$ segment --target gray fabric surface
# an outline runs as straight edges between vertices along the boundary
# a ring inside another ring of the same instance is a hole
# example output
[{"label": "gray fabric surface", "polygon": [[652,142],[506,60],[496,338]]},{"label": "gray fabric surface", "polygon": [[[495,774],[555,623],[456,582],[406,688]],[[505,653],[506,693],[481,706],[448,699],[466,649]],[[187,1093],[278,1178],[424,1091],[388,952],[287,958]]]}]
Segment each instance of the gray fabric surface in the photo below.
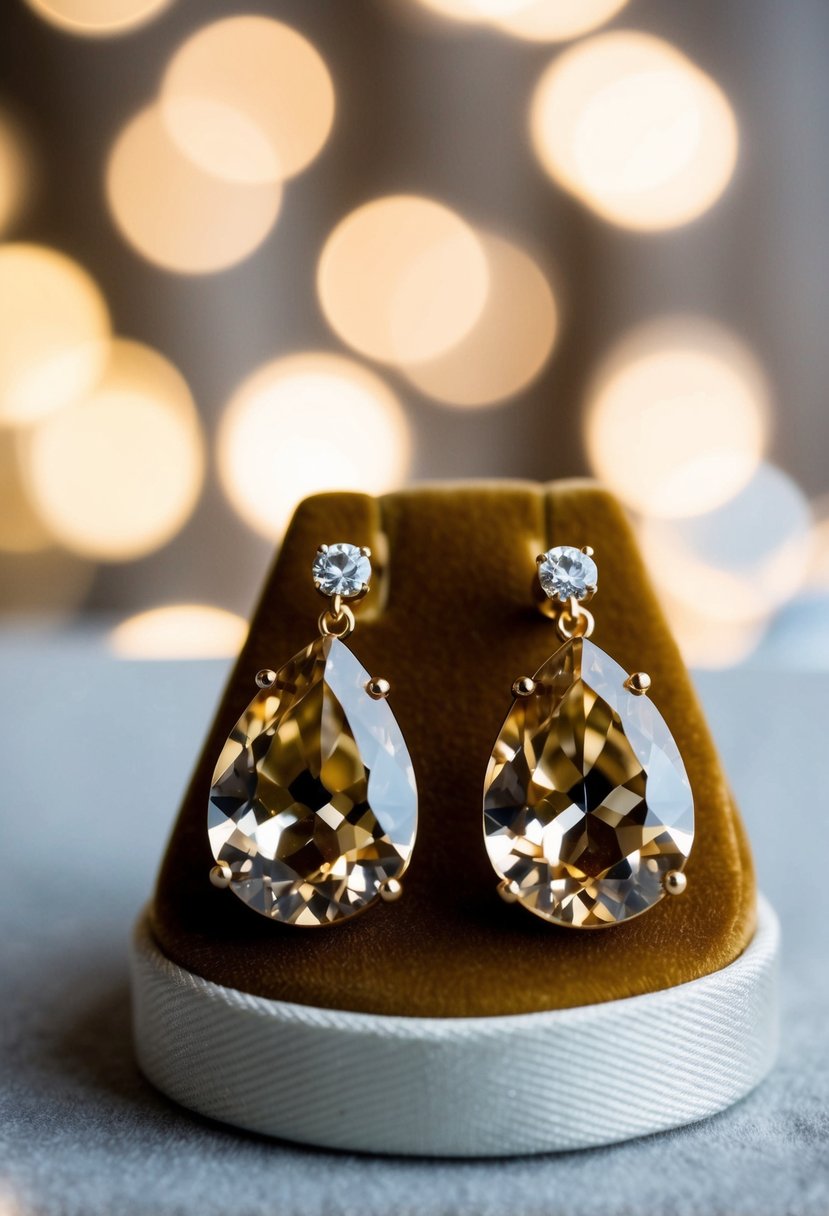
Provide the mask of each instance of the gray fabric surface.
[{"label": "gray fabric surface", "polygon": [[[783,1041],[780,1064],[767,1082],[731,1111],[690,1128],[610,1148],[542,1158],[456,1163],[347,1156],[265,1141],[195,1118],[162,1098],[138,1075],[131,1056],[126,942],[135,914],[145,899],[188,771],[224,675],[223,663],[137,664],[109,660],[94,637],[41,643],[0,636],[3,755],[0,1014],[0,1213],[101,1216],[114,1213],[369,1216],[394,1213],[547,1216],[585,1210],[611,1216],[648,1212],[722,1216],[824,1216],[829,1209],[829,1032],[827,1028],[829,921],[823,908],[825,859],[829,850],[829,813],[823,777],[828,676],[747,670],[701,677],[700,687],[752,836],[763,888],[778,910],[784,929]],[[598,1101],[601,1095],[573,1093],[573,1102]]]}]

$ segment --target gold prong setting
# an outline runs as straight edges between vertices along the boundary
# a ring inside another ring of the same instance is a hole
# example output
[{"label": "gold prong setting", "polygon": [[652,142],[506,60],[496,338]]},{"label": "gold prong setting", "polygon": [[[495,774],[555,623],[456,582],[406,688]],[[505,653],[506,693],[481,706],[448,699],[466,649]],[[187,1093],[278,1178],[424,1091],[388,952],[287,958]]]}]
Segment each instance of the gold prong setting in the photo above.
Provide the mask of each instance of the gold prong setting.
[{"label": "gold prong setting", "polygon": [[672,896],[682,895],[687,890],[687,878],[684,872],[680,870],[674,869],[666,873],[663,880],[663,887],[667,895]]},{"label": "gold prong setting", "polygon": [[394,902],[400,898],[403,893],[403,885],[398,879],[390,878],[379,885],[378,890],[381,899],[385,902]]},{"label": "gold prong setting", "polygon": [[320,594],[330,597],[338,596],[342,599],[359,599],[368,592],[372,573],[370,557],[372,552],[367,546],[359,547],[346,541],[318,546],[312,567],[312,576],[315,587]]},{"label": "gold prong setting", "polygon": [[233,878],[233,874],[230,865],[226,862],[220,861],[211,868],[209,872],[209,878],[212,885],[219,889],[225,889],[230,886]]},{"label": "gold prong setting", "polygon": [[518,698],[522,698],[532,696],[537,690],[537,683],[532,677],[524,675],[514,681],[512,688],[513,695]]},{"label": "gold prong setting", "polygon": [[652,684],[652,680],[648,673],[641,671],[630,674],[625,682],[624,687],[634,695],[639,696],[647,695],[651,688]]},{"label": "gold prong setting", "polygon": [[255,679],[257,687],[263,690],[267,689],[273,686],[277,677],[277,673],[272,669],[265,668],[257,672]]},{"label": "gold prong setting", "polygon": [[383,677],[373,677],[365,684],[365,690],[372,699],[377,700],[383,700],[387,698],[391,691],[391,686],[388,680]]}]

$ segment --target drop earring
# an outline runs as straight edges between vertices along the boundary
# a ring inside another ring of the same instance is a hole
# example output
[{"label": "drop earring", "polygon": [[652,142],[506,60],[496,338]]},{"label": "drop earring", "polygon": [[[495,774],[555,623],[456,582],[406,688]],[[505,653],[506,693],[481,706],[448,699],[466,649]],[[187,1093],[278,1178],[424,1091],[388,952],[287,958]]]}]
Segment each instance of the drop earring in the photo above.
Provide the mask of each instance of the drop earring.
[{"label": "drop earring", "polygon": [[349,544],[320,545],[311,568],[315,587],[330,602],[319,618],[319,637],[277,671],[266,669],[256,674],[258,692],[229,735],[214,770],[208,805],[208,837],[215,863],[209,875],[214,886],[229,889],[253,910],[277,922],[308,927],[339,923],[381,900],[392,901],[401,895],[401,879],[409,863],[417,831],[417,792],[412,764],[400,728],[386,700],[391,689],[386,678],[371,677],[344,643],[357,624],[352,607],[368,593],[371,577],[370,550]]},{"label": "drop earring", "polygon": [[537,557],[537,575],[562,644],[532,677],[521,677],[513,684],[514,701],[497,738],[487,769],[483,804],[485,845],[503,898],[554,924],[585,929],[616,925],[651,909],[666,895],[680,895],[686,888],[684,869],[694,838],[693,798],[682,758],[664,719],[649,698],[651,680],[645,672],[629,673],[590,640],[595,625],[592,613],[584,606],[598,590],[598,573],[592,550],[560,545]]}]

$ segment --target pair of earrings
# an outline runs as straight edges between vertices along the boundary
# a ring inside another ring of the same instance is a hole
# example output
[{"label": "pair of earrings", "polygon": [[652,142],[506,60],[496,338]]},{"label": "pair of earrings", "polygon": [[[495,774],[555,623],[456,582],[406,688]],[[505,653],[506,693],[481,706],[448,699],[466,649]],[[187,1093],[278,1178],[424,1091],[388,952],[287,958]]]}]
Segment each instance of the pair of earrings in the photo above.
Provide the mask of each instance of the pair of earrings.
[{"label": "pair of earrings", "polygon": [[[562,644],[532,677],[520,677],[513,685],[514,700],[495,743],[485,777],[483,805],[484,841],[502,897],[553,923],[578,928],[604,927],[626,921],[685,889],[684,867],[693,841],[693,799],[682,759],[664,720],[649,698],[650,679],[643,671],[630,675],[590,640],[595,620],[586,605],[597,591],[598,574],[592,550],[558,545],[537,558],[538,583]],[[215,864],[209,875],[215,887],[229,888],[252,909],[276,921],[305,927],[339,923],[377,902],[398,899],[417,833],[417,791],[413,767],[402,733],[387,702],[389,681],[369,675],[344,642],[357,623],[351,606],[368,594],[371,577],[370,550],[341,543],[320,546],[313,563],[314,585],[330,602],[319,618],[319,636],[278,671],[266,669],[255,676],[259,691],[228,737],[215,768],[209,800],[208,833]]]}]

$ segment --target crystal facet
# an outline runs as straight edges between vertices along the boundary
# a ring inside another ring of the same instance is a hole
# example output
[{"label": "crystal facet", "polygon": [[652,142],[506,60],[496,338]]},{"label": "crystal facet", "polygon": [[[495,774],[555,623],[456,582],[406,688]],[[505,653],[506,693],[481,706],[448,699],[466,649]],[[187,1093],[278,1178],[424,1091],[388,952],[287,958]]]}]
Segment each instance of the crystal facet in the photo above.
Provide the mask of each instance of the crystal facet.
[{"label": "crystal facet", "polygon": [[557,599],[563,602],[572,597],[579,601],[588,597],[597,587],[598,573],[595,561],[587,554],[572,546],[557,546],[546,552],[538,566],[538,577],[545,594],[552,599]]},{"label": "crystal facet", "polygon": [[486,846],[494,868],[529,911],[556,923],[587,928],[619,923],[643,912],[663,898],[665,874],[683,868],[693,843],[694,821],[692,794],[681,756],[664,720],[650,700],[625,688],[626,671],[589,640],[575,639],[562,645],[535,674],[535,693],[516,699],[505,721],[489,762],[484,795],[484,827]]},{"label": "crystal facet", "polygon": [[416,834],[417,798],[413,769],[403,736],[386,700],[374,700],[365,689],[370,676],[346,646],[335,637],[320,637],[280,669],[273,684],[258,693],[234,727],[214,771],[208,811],[208,832],[213,857],[232,868],[231,890],[255,910],[278,921],[307,926],[326,924],[354,915],[381,896],[383,883],[400,877],[408,863]]},{"label": "crystal facet", "polygon": [[335,543],[318,552],[315,558],[312,569],[313,577],[321,592],[327,595],[339,595],[346,598],[352,597],[360,593],[369,582],[371,577],[371,564],[368,556],[358,547],[348,543]]}]

